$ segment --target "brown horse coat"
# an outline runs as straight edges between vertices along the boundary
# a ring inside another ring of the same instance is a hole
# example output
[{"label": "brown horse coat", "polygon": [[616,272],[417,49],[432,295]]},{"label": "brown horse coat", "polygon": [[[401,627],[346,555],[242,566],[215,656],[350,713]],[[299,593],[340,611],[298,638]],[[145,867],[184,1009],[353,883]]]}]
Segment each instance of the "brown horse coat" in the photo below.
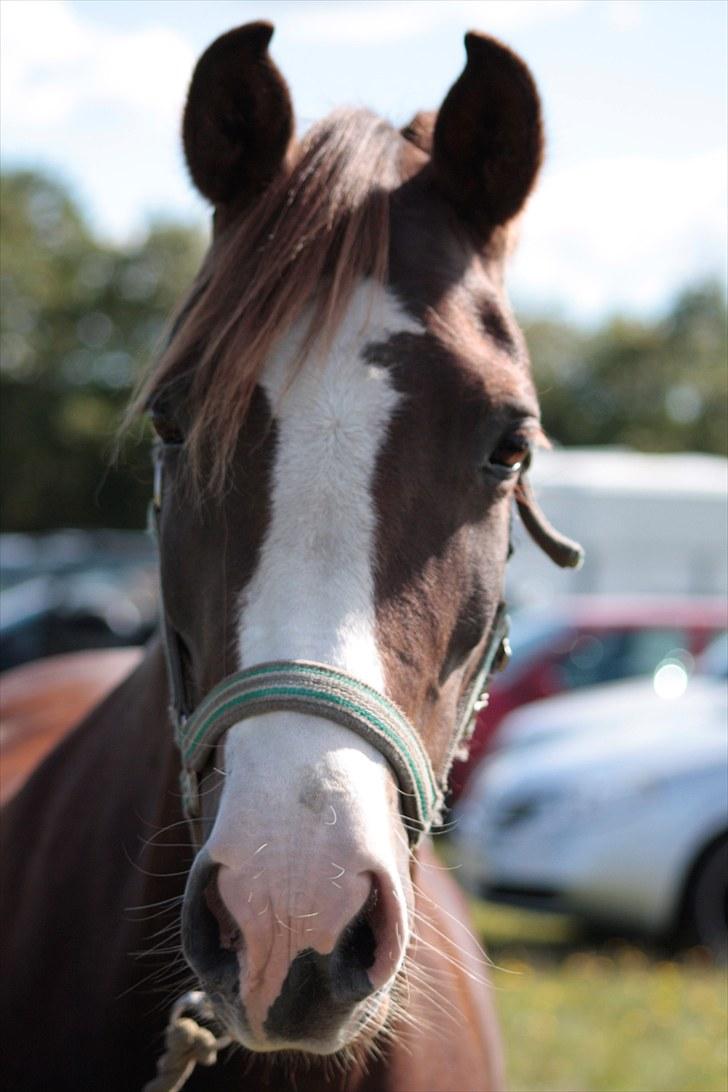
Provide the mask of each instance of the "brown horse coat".
[{"label": "brown horse coat", "polygon": [[143,654],[137,647],[68,653],[50,657],[6,671],[0,677],[0,804],[6,803],[22,786],[38,764],[66,734],[74,728],[138,663]]},{"label": "brown horse coat", "polygon": [[[77,1092],[81,1089],[134,1092],[153,1076],[171,1001],[191,983],[178,956],[176,982],[167,980],[173,958],[166,951],[150,954],[159,943],[158,930],[176,914],[193,853],[178,799],[178,756],[166,723],[166,685],[163,656],[155,642],[137,668],[41,764],[2,814],[4,931],[2,935],[4,1088],[27,1091]],[[412,1026],[397,1028],[379,1057],[342,1073],[328,1060],[308,1059],[295,1074],[267,1057],[228,1050],[213,1069],[197,1068],[187,1087],[191,1090],[320,1091],[323,1087],[350,1092],[482,1092],[502,1087],[502,1067],[494,1013],[479,978],[487,973],[483,955],[459,918],[467,915],[463,897],[426,842],[419,848],[414,873],[424,914],[412,957],[418,976],[431,985],[412,999]],[[38,831],[29,857],[27,830]]]}]

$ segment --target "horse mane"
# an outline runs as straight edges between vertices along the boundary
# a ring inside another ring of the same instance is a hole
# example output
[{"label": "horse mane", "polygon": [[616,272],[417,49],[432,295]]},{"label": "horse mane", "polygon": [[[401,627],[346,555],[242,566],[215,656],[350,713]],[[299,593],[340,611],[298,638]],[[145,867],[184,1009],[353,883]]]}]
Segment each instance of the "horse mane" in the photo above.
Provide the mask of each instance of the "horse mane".
[{"label": "horse mane", "polygon": [[130,407],[130,417],[144,411],[177,387],[185,392],[190,419],[185,438],[189,468],[199,490],[211,493],[222,490],[240,429],[262,369],[274,345],[310,306],[310,319],[294,366],[300,366],[316,342],[329,343],[342,319],[357,282],[366,276],[382,282],[387,276],[389,243],[389,190],[398,182],[397,157],[401,137],[390,124],[363,109],[339,109],[312,127],[295,150],[293,161],[231,226],[214,239],[196,281],[174,317],[167,346],[148,374],[143,378]]}]

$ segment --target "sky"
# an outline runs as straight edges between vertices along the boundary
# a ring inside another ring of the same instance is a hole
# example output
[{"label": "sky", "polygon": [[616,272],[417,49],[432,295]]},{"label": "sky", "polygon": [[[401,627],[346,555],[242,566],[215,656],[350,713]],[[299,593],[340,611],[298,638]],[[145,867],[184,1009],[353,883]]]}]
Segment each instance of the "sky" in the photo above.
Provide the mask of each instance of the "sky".
[{"label": "sky", "polygon": [[120,243],[139,238],[151,220],[162,217],[202,223],[209,213],[188,180],[179,143],[179,121],[189,78],[197,57],[218,34],[252,19],[267,18],[277,26],[270,51],[290,85],[300,130],[339,104],[367,105],[401,126],[419,109],[437,107],[464,64],[463,33],[472,27],[502,38],[526,60],[540,85],[549,148],[541,182],[528,207],[509,281],[515,306],[593,324],[618,311],[638,316],[659,313],[682,286],[711,275],[726,276],[728,2],[719,0],[260,0],[2,0],[0,7],[0,146],[3,168],[42,167],[69,184],[97,232]]}]

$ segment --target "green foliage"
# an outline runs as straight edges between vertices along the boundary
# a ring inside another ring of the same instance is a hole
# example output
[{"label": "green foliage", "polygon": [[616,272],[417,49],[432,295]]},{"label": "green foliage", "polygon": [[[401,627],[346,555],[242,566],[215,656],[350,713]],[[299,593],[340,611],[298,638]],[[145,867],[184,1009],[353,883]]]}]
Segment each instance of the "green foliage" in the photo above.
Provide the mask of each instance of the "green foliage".
[{"label": "green foliage", "polygon": [[640,961],[626,954],[616,959],[584,954],[570,956],[561,966],[539,966],[520,961],[506,963],[494,975],[496,1001],[505,1040],[509,1087],[515,1092],[566,1092],[582,1088],[594,1092],[724,1092],[726,1086],[725,1005],[724,975],[718,970],[676,963]]},{"label": "green foliage", "polygon": [[665,319],[649,324],[615,318],[591,334],[559,323],[544,321],[525,322],[524,326],[532,357],[546,431],[562,445],[623,444],[644,451],[672,451],[689,450],[726,454],[727,316],[724,294],[718,285],[709,283],[686,290],[677,298]]},{"label": "green foliage", "polygon": [[19,171],[2,177],[0,235],[2,286],[0,310],[0,342],[2,365],[2,397],[0,401],[0,438],[3,472],[0,493],[3,530],[37,530],[60,526],[143,527],[150,486],[148,444],[128,444],[118,467],[111,457],[119,425],[133,382],[161,341],[166,322],[198,269],[203,247],[201,236],[186,226],[155,224],[140,243],[120,248],[94,238],[80,212],[63,187],[45,176]]},{"label": "green foliage", "polygon": [[[116,432],[134,380],[158,347],[167,322],[198,268],[204,245],[199,233],[183,225],[156,224],[141,242],[120,248],[96,238],[68,192],[59,183],[34,172],[14,172],[2,176],[0,235],[2,282],[0,317],[1,379],[0,438],[3,472],[0,495],[3,530],[40,530],[64,525],[142,527],[151,478],[146,444],[128,445],[118,466],[111,459]],[[644,450],[725,451],[726,306],[720,288],[710,284],[685,291],[662,322],[644,323],[615,319],[590,333],[557,321],[525,322],[547,432],[561,444],[625,444]]]},{"label": "green foliage", "polygon": [[728,1061],[726,1031],[728,988],[724,970],[710,963],[704,950],[696,949],[673,959],[616,940],[590,948],[574,920],[561,915],[535,913],[474,900],[472,906],[477,930],[494,964],[491,974],[494,1000],[504,1038],[508,1086],[514,1092],[571,1092],[578,1089],[590,1092],[725,1092]]}]

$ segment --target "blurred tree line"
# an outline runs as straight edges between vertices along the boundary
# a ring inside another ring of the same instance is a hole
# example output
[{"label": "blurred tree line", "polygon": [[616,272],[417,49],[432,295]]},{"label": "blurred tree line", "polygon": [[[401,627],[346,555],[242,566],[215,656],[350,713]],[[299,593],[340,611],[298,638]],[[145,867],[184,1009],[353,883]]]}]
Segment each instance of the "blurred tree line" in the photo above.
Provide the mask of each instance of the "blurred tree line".
[{"label": "blurred tree line", "polygon": [[[1,530],[40,530],[59,526],[143,528],[151,478],[146,437],[126,443],[118,466],[110,463],[116,433],[134,378],[158,349],[168,318],[196,272],[205,244],[201,233],[186,226],[157,223],[140,243],[119,248],[96,239],[68,192],[56,182],[35,172],[12,172],[1,178],[0,256],[2,263],[0,303],[1,394],[0,402]],[[558,444],[625,444],[640,450],[726,452],[725,420],[727,317],[724,293],[718,284],[708,283],[683,291],[665,317],[651,322],[613,318],[591,332],[553,319],[524,321],[548,434]]]},{"label": "blurred tree line", "polygon": [[0,177],[0,450],[2,457],[0,504],[2,530],[38,530],[61,526],[143,528],[151,483],[148,443],[129,440],[116,463],[112,458],[119,425],[136,376],[160,346],[167,320],[197,271],[205,242],[198,231],[167,223],[154,225],[140,243],[118,248],[94,237],[77,206],[62,185],[40,174],[16,171]]}]

